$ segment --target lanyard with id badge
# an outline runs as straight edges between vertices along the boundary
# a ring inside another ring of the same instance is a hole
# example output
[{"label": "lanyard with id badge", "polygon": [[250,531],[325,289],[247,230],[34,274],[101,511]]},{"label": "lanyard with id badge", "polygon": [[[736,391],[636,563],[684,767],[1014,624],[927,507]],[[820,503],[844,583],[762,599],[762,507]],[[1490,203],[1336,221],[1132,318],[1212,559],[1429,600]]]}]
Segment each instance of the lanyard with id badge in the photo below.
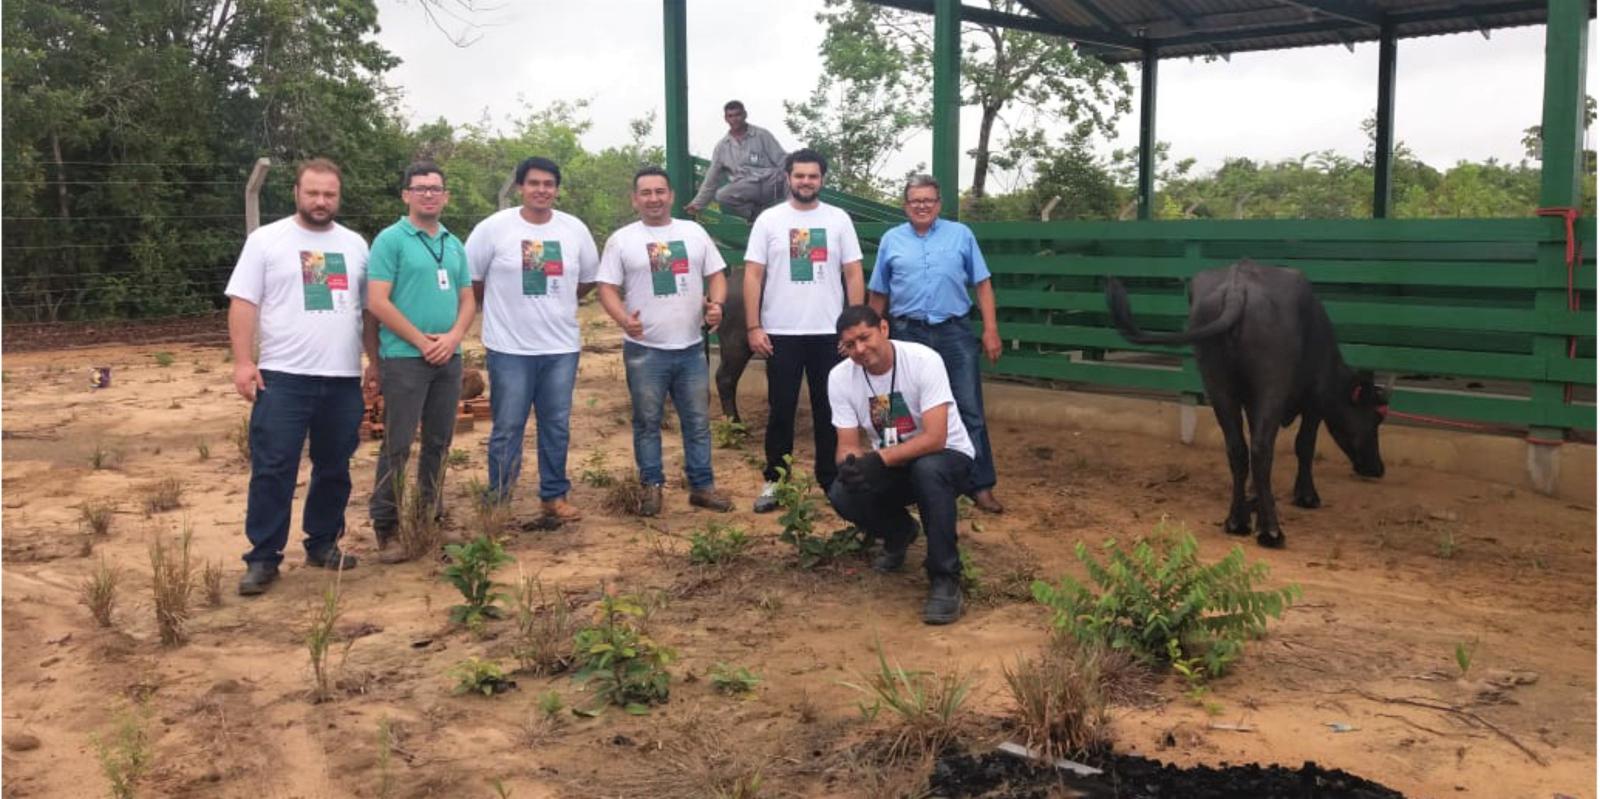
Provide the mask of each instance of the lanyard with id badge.
[{"label": "lanyard with id badge", "polygon": [[437,268],[437,283],[440,291],[451,291],[449,272],[443,265],[444,256],[446,251],[448,233],[441,235],[439,252],[435,254],[432,247],[428,244],[428,240],[425,233],[419,230],[416,235],[430,256],[435,260]]},{"label": "lanyard with id badge", "polygon": [[915,433],[916,425],[902,393],[897,390],[898,351],[895,347],[888,394],[879,395],[872,385],[871,377],[863,367],[862,374],[868,388],[869,408],[872,425],[877,434],[873,449],[884,449],[903,442]]}]

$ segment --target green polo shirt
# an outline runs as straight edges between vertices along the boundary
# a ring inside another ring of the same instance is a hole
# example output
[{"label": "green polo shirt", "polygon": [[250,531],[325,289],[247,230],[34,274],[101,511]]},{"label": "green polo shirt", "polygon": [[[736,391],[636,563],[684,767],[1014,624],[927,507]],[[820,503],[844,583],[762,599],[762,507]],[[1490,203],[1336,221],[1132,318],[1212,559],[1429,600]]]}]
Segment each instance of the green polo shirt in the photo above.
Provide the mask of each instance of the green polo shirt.
[{"label": "green polo shirt", "polygon": [[[460,292],[472,289],[464,248],[460,240],[441,225],[437,236],[431,236],[411,223],[407,217],[402,218],[381,232],[372,243],[368,265],[368,279],[392,283],[390,300],[406,318],[423,333],[440,334],[448,332],[456,322]],[[421,358],[421,352],[385,326],[380,326],[380,357],[385,358]]]}]

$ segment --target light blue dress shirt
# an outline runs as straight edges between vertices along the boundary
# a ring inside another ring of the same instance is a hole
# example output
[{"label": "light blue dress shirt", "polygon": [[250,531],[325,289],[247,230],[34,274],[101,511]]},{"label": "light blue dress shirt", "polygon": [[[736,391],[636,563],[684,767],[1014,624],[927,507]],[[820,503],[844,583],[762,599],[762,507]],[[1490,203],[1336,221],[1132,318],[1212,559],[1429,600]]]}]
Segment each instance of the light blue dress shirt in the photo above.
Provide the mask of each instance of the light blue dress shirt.
[{"label": "light blue dress shirt", "polygon": [[926,234],[919,235],[909,222],[893,228],[882,237],[868,289],[889,296],[889,316],[908,317],[934,324],[965,315],[972,305],[967,288],[991,277],[974,235],[965,224],[937,218]]}]

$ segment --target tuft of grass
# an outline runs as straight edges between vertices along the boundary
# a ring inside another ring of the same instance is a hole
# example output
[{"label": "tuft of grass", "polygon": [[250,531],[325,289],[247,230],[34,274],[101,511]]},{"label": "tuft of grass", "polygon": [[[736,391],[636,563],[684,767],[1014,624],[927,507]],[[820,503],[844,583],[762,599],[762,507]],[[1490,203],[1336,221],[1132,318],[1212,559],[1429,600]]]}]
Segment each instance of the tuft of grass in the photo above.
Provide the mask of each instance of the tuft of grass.
[{"label": "tuft of grass", "polygon": [[196,439],[195,446],[199,461],[205,461],[209,460],[211,454],[208,442],[198,439]]},{"label": "tuft of grass", "polygon": [[468,465],[470,461],[470,455],[465,449],[453,448],[448,454],[446,463],[449,467],[456,468],[462,468]]},{"label": "tuft of grass", "polygon": [[710,671],[710,679],[713,689],[719,693],[730,695],[740,695],[747,694],[754,690],[762,681],[760,677],[745,667],[735,667],[723,662],[717,662]]},{"label": "tuft of grass", "polygon": [[1002,674],[1015,707],[1014,719],[1024,743],[1050,761],[1102,751],[1109,743],[1109,718],[1103,682],[1106,675],[1104,649],[1098,646],[1083,646],[1070,639],[1060,638],[1036,658],[1019,658],[1014,667],[1003,667]]},{"label": "tuft of grass", "polygon": [[331,671],[328,664],[328,654],[335,637],[335,626],[342,613],[340,602],[342,597],[341,582],[343,569],[339,569],[322,593],[320,605],[312,605],[309,614],[309,624],[305,639],[311,662],[313,681],[312,700],[318,703],[331,699]]},{"label": "tuft of grass", "polygon": [[1476,650],[1480,642],[1477,638],[1470,642],[1457,642],[1454,647],[1454,658],[1462,678],[1466,677],[1471,667]]},{"label": "tuft of grass", "polygon": [[566,670],[573,661],[573,637],[577,626],[560,588],[547,592],[540,577],[523,574],[519,564],[519,577],[514,597],[516,629],[512,650],[522,671],[536,675],[556,674]]},{"label": "tuft of grass", "polygon": [[890,763],[938,754],[957,742],[966,723],[963,707],[971,692],[973,681],[972,676],[953,670],[944,674],[908,670],[889,662],[880,641],[876,646],[878,668],[876,672],[861,675],[860,683],[843,683],[867,698],[857,705],[863,716],[871,722],[883,718],[889,722],[891,738],[886,754]]},{"label": "tuft of grass", "polygon": [[188,639],[185,627],[190,615],[190,602],[195,581],[191,556],[192,534],[186,523],[176,549],[171,548],[165,538],[158,536],[152,543],[149,550],[155,611],[160,640],[165,646],[176,646]]},{"label": "tuft of grass", "polygon": [[638,515],[647,493],[646,487],[639,480],[636,471],[630,477],[617,480],[609,487],[602,503],[605,510],[612,514],[632,516]]},{"label": "tuft of grass", "polygon": [[692,532],[690,538],[689,559],[691,563],[702,565],[722,565],[736,560],[744,554],[753,543],[742,528],[717,522],[710,522],[702,528]]},{"label": "tuft of grass", "polygon": [[148,733],[149,711],[143,704],[129,708],[121,708],[114,714],[113,727],[109,734],[95,735],[91,739],[113,799],[133,799],[137,794],[137,785],[149,771],[154,761]]},{"label": "tuft of grass", "polygon": [[250,429],[250,418],[248,415],[241,418],[231,432],[230,437],[241,459],[247,462],[251,460]]},{"label": "tuft of grass", "polygon": [[223,565],[220,559],[206,560],[201,573],[201,584],[206,603],[210,607],[220,607],[223,602]]},{"label": "tuft of grass", "polygon": [[146,488],[143,497],[143,505],[146,515],[151,515],[176,509],[182,506],[183,485],[177,477],[169,476]]},{"label": "tuft of grass", "polygon": [[175,361],[175,357],[171,352],[165,351],[154,352],[153,358],[155,362],[159,367],[166,368],[171,366]]},{"label": "tuft of grass", "polygon": [[122,451],[107,447],[103,442],[97,442],[89,455],[89,462],[93,470],[114,469],[122,460]]},{"label": "tuft of grass", "polygon": [[108,534],[115,510],[115,505],[108,501],[93,501],[84,503],[80,508],[80,516],[82,527],[86,532],[95,537],[104,537]]},{"label": "tuft of grass", "polygon": [[396,746],[396,732],[392,721],[387,715],[378,719],[377,732],[377,758],[379,777],[377,792],[379,799],[388,799],[394,795],[394,777],[392,763],[394,750]]},{"label": "tuft of grass", "polygon": [[1460,548],[1454,536],[1453,532],[1447,531],[1442,534],[1437,543],[1437,553],[1439,558],[1447,560],[1453,559],[1459,552]]},{"label": "tuft of grass", "polygon": [[[422,492],[408,484],[405,468],[397,469],[392,477],[398,521],[395,542],[405,560],[410,560],[437,555],[444,544],[444,531],[436,516],[436,508],[423,500]],[[443,486],[442,473],[438,485]]]},{"label": "tuft of grass", "polygon": [[82,600],[99,626],[109,628],[113,626],[112,614],[115,608],[120,572],[109,565],[102,553],[94,572],[81,583]]}]

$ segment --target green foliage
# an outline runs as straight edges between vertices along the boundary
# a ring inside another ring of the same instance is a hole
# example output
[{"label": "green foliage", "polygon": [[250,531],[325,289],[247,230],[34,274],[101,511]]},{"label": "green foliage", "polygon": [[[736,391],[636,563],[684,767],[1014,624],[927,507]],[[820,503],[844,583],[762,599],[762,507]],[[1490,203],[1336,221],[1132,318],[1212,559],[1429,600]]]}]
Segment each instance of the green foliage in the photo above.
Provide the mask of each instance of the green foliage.
[{"label": "green foliage", "polygon": [[703,529],[691,532],[689,558],[692,563],[703,565],[718,565],[730,562],[740,557],[752,543],[742,528],[717,522],[710,522]]},{"label": "green foliage", "polygon": [[1298,586],[1258,591],[1255,586],[1267,578],[1266,564],[1246,565],[1243,551],[1236,546],[1226,557],[1210,565],[1199,561],[1195,538],[1184,531],[1169,536],[1163,523],[1156,528],[1156,540],[1140,539],[1128,550],[1112,539],[1104,544],[1105,563],[1095,558],[1081,541],[1075,552],[1089,574],[1090,585],[1066,576],[1056,586],[1037,580],[1032,586],[1035,599],[1054,610],[1054,628],[1088,645],[1102,643],[1116,650],[1125,650],[1146,663],[1181,662],[1207,677],[1219,676],[1241,653],[1246,640],[1264,634],[1268,618],[1280,618],[1285,608],[1300,594]]},{"label": "green foliage", "polygon": [[602,450],[594,450],[584,462],[580,476],[580,482],[596,488],[609,488],[616,484],[616,477],[609,471],[607,453]]},{"label": "green foliage", "polygon": [[323,590],[320,604],[312,606],[308,614],[309,618],[308,628],[305,639],[312,667],[313,677],[313,701],[324,702],[332,697],[332,680],[328,662],[328,655],[335,637],[335,627],[342,613],[340,602],[342,597],[341,586],[342,570],[338,570]]},{"label": "green foliage", "polygon": [[481,536],[463,544],[448,544],[445,551],[451,562],[443,571],[443,577],[458,589],[466,601],[450,608],[450,621],[475,629],[480,628],[486,620],[502,618],[505,612],[496,604],[508,596],[494,590],[499,585],[493,581],[492,575],[495,570],[513,561],[498,541],[490,536]]},{"label": "green foliage", "polygon": [[565,707],[562,697],[558,692],[552,689],[541,692],[536,701],[538,709],[545,719],[554,719]]},{"label": "green foliage", "polygon": [[811,495],[815,484],[810,475],[795,469],[792,455],[784,455],[784,465],[777,468],[780,476],[776,490],[777,503],[782,511],[778,519],[783,528],[778,539],[796,548],[802,568],[810,569],[861,549],[862,543],[861,531],[852,526],[839,529],[825,537],[814,534],[815,523],[820,514],[817,500]]},{"label": "green foliage", "polygon": [[732,695],[746,694],[754,690],[761,682],[761,677],[744,667],[735,667],[723,662],[717,662],[710,671],[710,678],[713,689],[720,693]]},{"label": "green foliage", "polygon": [[458,448],[452,448],[447,457],[447,465],[452,468],[461,468],[467,466],[470,461],[470,455],[466,450]]},{"label": "green foliage", "polygon": [[576,680],[587,685],[594,694],[596,705],[583,712],[595,716],[607,705],[614,704],[635,715],[647,714],[651,705],[665,703],[669,695],[670,675],[665,668],[673,658],[672,650],[658,645],[644,633],[645,605],[636,595],[617,596],[607,593],[602,596],[593,625],[581,629],[575,634]]},{"label": "green foliage", "polygon": [[1470,669],[1479,641],[1475,639],[1471,642],[1457,642],[1454,647],[1454,657],[1461,676],[1465,677]]},{"label": "green foliage", "polygon": [[163,368],[170,367],[175,361],[175,357],[171,352],[165,351],[160,351],[153,354],[153,359],[158,366]]},{"label": "green foliage", "polygon": [[493,696],[514,687],[514,683],[508,680],[504,672],[495,662],[469,657],[453,667],[450,673],[457,681],[453,692],[458,695],[468,693],[481,694],[485,696]]},{"label": "green foliage", "polygon": [[91,739],[113,799],[133,799],[137,794],[137,784],[149,771],[154,761],[148,731],[150,712],[147,706],[140,704],[130,708],[121,708],[115,713],[113,721],[114,727],[108,735],[96,735]]},{"label": "green foliage", "polygon": [[909,670],[888,661],[881,642],[877,642],[876,649],[878,668],[876,672],[861,675],[857,683],[843,683],[866,698],[857,705],[863,716],[870,721],[879,719],[885,709],[891,712],[889,717],[894,729],[894,737],[889,748],[891,760],[911,755],[937,754],[958,738],[962,707],[970,695],[973,683],[971,676],[952,671],[941,675],[930,672]]},{"label": "green foliage", "polygon": [[963,593],[969,596],[975,596],[983,591],[983,571],[972,559],[968,550],[960,548],[959,555],[961,570],[960,577]]},{"label": "green foliage", "polygon": [[738,449],[742,447],[748,438],[749,432],[747,425],[742,422],[729,419],[716,419],[711,422],[711,430],[713,443],[716,448],[723,449]]}]

